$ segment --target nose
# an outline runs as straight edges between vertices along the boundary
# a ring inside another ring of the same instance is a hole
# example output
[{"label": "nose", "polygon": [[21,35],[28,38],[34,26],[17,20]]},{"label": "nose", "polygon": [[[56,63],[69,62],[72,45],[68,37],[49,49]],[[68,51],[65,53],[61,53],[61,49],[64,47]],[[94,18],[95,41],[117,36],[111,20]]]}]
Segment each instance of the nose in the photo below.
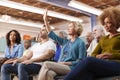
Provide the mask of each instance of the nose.
[{"label": "nose", "polygon": [[11,35],[12,38],[14,35]]}]

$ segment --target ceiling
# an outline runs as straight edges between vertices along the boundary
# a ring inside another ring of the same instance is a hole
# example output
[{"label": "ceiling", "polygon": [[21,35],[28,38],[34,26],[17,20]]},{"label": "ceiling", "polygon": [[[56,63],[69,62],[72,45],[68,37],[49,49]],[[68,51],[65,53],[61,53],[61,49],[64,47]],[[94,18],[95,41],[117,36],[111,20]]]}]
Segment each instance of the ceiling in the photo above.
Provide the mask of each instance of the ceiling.
[{"label": "ceiling", "polygon": [[[79,10],[68,7],[67,5],[70,0],[8,0],[11,1],[16,2],[27,5],[39,8],[44,8],[42,9],[49,8],[47,9],[53,11],[58,12],[64,14],[65,14],[76,17],[86,16],[90,16],[89,13],[83,12],[82,12]],[[36,21],[34,22],[38,21],[42,23],[43,23],[43,18],[42,20],[43,15],[35,13],[24,11],[11,8],[6,7],[4,6],[0,6],[0,14],[6,14],[12,16],[16,18],[23,18],[21,19]],[[111,6],[116,6],[120,5],[120,0],[75,0],[81,2],[82,2],[86,4],[96,8],[101,9],[101,10]],[[50,23],[51,24],[52,24],[60,22],[65,21],[65,20],[53,17],[50,17],[50,15],[48,19]],[[62,5],[63,4],[65,5]]]}]

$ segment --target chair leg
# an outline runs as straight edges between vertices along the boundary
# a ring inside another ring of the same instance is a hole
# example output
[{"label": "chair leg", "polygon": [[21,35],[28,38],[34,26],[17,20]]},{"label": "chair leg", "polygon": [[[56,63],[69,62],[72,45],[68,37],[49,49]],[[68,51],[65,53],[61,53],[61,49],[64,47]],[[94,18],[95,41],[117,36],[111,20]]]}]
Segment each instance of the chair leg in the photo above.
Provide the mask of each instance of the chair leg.
[{"label": "chair leg", "polygon": [[29,80],[33,80],[33,76],[29,76]]},{"label": "chair leg", "polygon": [[15,79],[14,78],[14,75],[11,75],[11,80]]}]

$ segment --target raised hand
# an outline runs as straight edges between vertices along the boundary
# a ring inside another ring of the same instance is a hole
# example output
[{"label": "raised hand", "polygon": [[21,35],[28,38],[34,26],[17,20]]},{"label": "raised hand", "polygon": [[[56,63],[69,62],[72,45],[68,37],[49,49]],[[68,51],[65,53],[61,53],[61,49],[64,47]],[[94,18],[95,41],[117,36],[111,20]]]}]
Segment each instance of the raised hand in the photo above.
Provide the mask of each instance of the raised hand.
[{"label": "raised hand", "polygon": [[47,7],[46,9],[43,16],[44,24],[48,33],[52,30],[51,29],[49,25],[47,15],[48,12]]},{"label": "raised hand", "polygon": [[46,9],[43,16],[43,20],[46,21],[47,21],[47,14],[48,12],[47,7]]}]

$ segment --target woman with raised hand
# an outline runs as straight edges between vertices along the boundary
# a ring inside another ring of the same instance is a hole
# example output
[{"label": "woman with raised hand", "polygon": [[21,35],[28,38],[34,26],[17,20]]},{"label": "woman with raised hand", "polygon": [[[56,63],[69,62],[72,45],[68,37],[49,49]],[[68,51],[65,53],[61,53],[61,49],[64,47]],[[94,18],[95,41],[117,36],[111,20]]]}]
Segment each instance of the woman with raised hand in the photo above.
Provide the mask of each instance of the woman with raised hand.
[{"label": "woman with raised hand", "polygon": [[48,61],[44,62],[44,63],[40,71],[39,75],[38,80],[54,80],[54,78],[57,74],[62,75],[64,75],[71,71],[77,63],[86,57],[86,49],[85,44],[79,37],[81,34],[83,29],[82,28],[81,24],[78,22],[70,22],[68,26],[68,34],[70,37],[70,39],[65,39],[61,38],[54,33],[51,29],[47,20],[47,11],[48,13],[47,8],[43,17],[44,23],[47,30],[49,34],[48,35],[50,38],[57,42],[61,45],[62,45],[62,48],[59,60],[57,61],[59,62],[54,62]]}]

